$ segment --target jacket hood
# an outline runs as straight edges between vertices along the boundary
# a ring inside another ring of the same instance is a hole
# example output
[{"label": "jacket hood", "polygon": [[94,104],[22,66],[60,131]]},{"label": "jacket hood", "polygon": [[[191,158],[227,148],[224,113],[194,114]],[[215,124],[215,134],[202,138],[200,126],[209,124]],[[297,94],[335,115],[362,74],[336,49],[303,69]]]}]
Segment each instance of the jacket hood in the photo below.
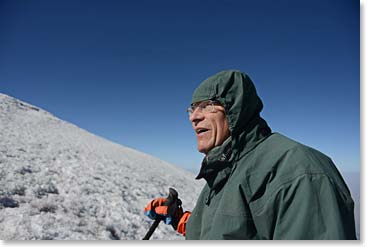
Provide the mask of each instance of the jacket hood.
[{"label": "jacket hood", "polygon": [[203,81],[194,92],[192,98],[192,103],[199,102],[205,100],[215,99],[224,105],[232,136],[237,136],[246,129],[252,120],[258,117],[263,107],[262,101],[257,94],[255,87],[248,75],[236,70],[226,70],[216,74]]},{"label": "jacket hood", "polygon": [[263,107],[262,101],[257,94],[254,84],[248,76],[240,71],[232,70],[227,70],[216,74],[203,81],[193,93],[192,104],[200,101],[212,99],[218,100],[225,108],[226,114],[229,124],[231,135],[224,143],[211,149],[204,159],[197,179],[205,178],[211,188],[211,190],[225,182],[229,175],[236,167],[236,161],[253,149],[267,137],[271,134],[271,130],[264,119],[260,118],[260,113]]}]

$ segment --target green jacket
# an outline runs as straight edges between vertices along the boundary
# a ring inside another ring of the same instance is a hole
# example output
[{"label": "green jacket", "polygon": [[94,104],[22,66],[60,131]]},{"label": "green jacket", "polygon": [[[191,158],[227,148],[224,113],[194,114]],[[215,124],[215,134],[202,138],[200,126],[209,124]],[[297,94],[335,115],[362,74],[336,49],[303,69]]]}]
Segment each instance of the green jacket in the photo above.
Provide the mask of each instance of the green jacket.
[{"label": "green jacket", "polygon": [[232,135],[220,146],[213,148],[204,159],[197,179],[204,178],[207,182],[200,195],[196,205],[186,225],[186,239],[356,239],[354,217],[354,204],[349,191],[340,174],[330,158],[316,150],[303,145],[277,133],[272,133],[266,122],[258,115],[262,109],[262,103],[256,92],[255,87],[248,76],[238,71],[224,71],[209,78],[200,85],[194,93],[192,103],[209,99],[218,99],[225,107]]}]

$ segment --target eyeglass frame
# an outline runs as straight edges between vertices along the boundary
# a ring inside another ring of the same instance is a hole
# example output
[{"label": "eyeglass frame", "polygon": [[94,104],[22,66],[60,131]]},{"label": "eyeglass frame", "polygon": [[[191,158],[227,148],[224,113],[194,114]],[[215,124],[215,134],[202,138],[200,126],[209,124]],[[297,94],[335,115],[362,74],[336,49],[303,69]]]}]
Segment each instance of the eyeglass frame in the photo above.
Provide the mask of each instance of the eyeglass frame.
[{"label": "eyeglass frame", "polygon": [[[214,99],[209,99],[211,100],[206,100],[199,102],[194,103],[190,105],[191,106],[187,108],[187,112],[189,116],[189,118],[198,107],[199,107],[200,112],[216,113],[216,109],[215,106],[223,106],[219,101]],[[207,109],[209,110],[204,110],[209,106],[211,106],[212,107]]]}]

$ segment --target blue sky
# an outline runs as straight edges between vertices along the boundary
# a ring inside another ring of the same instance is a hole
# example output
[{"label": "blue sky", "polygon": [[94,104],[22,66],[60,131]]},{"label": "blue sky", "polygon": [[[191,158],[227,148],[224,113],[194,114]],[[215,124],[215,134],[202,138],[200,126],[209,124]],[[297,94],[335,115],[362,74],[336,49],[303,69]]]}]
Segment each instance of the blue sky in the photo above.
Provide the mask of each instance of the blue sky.
[{"label": "blue sky", "polygon": [[344,0],[272,1],[234,1],[230,0],[216,1],[83,1],[77,0],[33,1],[0,1],[0,91],[40,107],[59,117],[91,132],[121,144],[153,155],[174,164],[191,170],[198,169],[203,156],[196,151],[196,142],[186,111],[193,91],[200,82],[213,74],[225,69],[239,69],[247,73],[252,79],[264,104],[263,116],[274,131],[316,148],[330,156],[342,171],[360,171],[360,128],[359,13],[359,1]]}]

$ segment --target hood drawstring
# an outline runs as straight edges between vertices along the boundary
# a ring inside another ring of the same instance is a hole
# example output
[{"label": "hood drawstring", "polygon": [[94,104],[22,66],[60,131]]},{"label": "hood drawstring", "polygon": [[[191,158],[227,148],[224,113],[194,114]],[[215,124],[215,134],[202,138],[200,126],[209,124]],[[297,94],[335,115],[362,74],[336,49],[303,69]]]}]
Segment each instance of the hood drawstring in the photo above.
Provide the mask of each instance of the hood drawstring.
[{"label": "hood drawstring", "polygon": [[213,189],[211,188],[207,197],[206,198],[205,203],[208,207],[209,206],[212,196]]}]

